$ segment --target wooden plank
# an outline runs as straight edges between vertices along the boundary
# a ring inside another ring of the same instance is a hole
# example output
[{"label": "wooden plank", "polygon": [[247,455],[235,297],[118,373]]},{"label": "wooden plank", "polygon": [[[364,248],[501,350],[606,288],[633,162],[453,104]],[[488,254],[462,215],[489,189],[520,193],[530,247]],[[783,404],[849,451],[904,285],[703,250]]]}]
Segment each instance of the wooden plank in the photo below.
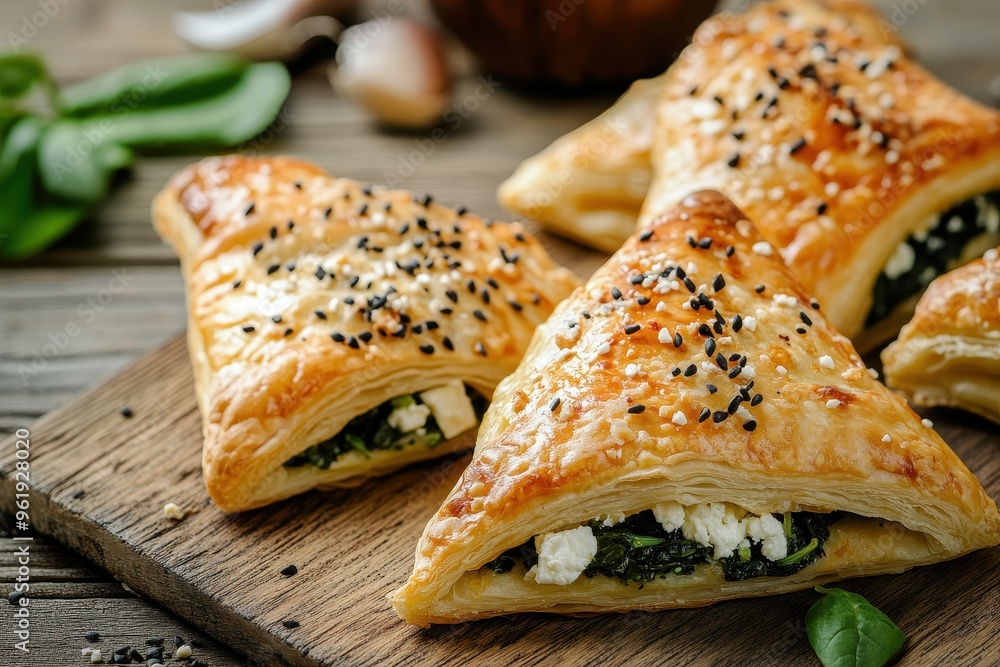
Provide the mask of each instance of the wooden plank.
[{"label": "wooden plank", "polygon": [[[420,466],[350,491],[306,495],[263,510],[232,516],[222,515],[205,495],[200,475],[200,429],[184,342],[178,339],[32,427],[32,526],[80,552],[130,586],[235,648],[255,646],[265,664],[314,665],[463,665],[476,658],[486,664],[528,665],[557,659],[568,664],[815,665],[802,628],[803,614],[816,597],[811,591],[760,600],[733,601],[705,609],[587,619],[514,617],[422,631],[400,623],[384,598],[410,573],[413,549],[424,524],[449,489],[465,459]],[[901,575],[860,580],[846,584],[885,610],[911,637],[900,665],[1000,663],[1000,635],[995,630],[1000,611],[1000,548]],[[935,413],[937,427],[995,496],[1000,495],[1000,462],[995,455],[1000,437],[961,414]],[[12,443],[2,446],[0,509],[12,509]],[[160,513],[165,502],[175,502],[191,513],[182,523],[167,522]],[[134,419],[122,419],[116,407],[125,400],[135,409]],[[298,575],[283,578],[278,571],[291,562],[299,567]],[[281,623],[290,617],[302,625],[290,630]]]}]

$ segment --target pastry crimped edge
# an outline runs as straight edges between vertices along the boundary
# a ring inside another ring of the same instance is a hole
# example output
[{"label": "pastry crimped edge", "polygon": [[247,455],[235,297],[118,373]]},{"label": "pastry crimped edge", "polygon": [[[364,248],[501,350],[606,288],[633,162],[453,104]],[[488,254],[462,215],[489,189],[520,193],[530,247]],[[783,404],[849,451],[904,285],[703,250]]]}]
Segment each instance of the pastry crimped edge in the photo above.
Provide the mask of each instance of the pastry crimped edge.
[{"label": "pastry crimped edge", "polygon": [[[792,344],[831,356],[837,370],[829,373],[808,359],[782,352],[783,342],[762,349],[756,342],[746,350],[768,349],[771,361],[785,361],[789,379],[763,362],[755,365],[757,387],[769,395],[754,412],[756,429],[748,433],[729,417],[721,430],[711,420],[697,422],[699,405],[714,399],[687,390],[664,394],[663,417],[654,402],[663,382],[633,396],[645,405],[643,413],[621,416],[632,394],[608,378],[629,359],[645,367],[647,338],[632,358],[625,334],[611,334],[612,349],[624,347],[583,374],[573,355],[586,354],[594,341],[577,313],[595,311],[613,285],[629,299],[627,275],[638,265],[648,266],[649,249],[663,235],[662,247],[679,263],[696,258],[696,250],[684,251],[684,237],[715,239],[717,252],[728,242],[735,247],[733,268],[746,276],[740,282],[727,275],[727,288],[759,282],[798,302],[788,315],[775,306],[757,318],[780,318],[782,326],[797,323],[796,309],[808,310],[812,300],[775,258],[751,256],[760,235],[733,205],[715,192],[695,194],[645,229],[648,239],[635,235],[585,285],[568,298],[538,330],[518,370],[500,384],[481,428],[473,460],[421,537],[411,578],[390,597],[398,615],[411,624],[451,623],[520,611],[547,611],[573,614],[699,606],[723,599],[784,592],[852,576],[897,572],[1000,543],[1000,514],[979,483],[944,441],[896,396],[872,378],[851,345],[816,311],[810,310],[811,330]],[[843,510],[869,519],[846,518],[832,525],[826,555],[792,576],[724,582],[718,572],[658,580],[629,590],[615,579],[583,576],[565,587],[523,581],[523,568],[501,576],[479,569],[502,553],[540,534],[571,528],[611,512],[635,513],[668,500],[685,504],[731,502],[752,513]],[[567,341],[566,324],[581,322],[584,350]],[[642,328],[636,335],[651,335],[654,319],[635,317]],[[670,416],[677,408],[688,418],[673,432]],[[552,407],[553,387],[564,379],[561,402]],[[778,333],[757,323],[753,336]],[[745,302],[750,292],[744,288],[734,298]]]}]

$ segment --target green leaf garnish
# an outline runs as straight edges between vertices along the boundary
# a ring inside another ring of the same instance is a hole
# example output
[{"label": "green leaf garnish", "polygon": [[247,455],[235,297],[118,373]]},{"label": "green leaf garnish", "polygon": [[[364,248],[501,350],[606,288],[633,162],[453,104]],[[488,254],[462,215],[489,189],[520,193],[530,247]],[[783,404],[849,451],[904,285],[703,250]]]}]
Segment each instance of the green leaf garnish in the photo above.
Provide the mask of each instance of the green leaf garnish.
[{"label": "green leaf garnish", "polygon": [[808,610],[806,617],[806,628],[809,641],[821,663],[826,667],[881,667],[890,661],[900,650],[906,639],[905,634],[883,613],[870,604],[862,596],[837,588],[827,589],[817,585],[816,590],[825,595]]}]

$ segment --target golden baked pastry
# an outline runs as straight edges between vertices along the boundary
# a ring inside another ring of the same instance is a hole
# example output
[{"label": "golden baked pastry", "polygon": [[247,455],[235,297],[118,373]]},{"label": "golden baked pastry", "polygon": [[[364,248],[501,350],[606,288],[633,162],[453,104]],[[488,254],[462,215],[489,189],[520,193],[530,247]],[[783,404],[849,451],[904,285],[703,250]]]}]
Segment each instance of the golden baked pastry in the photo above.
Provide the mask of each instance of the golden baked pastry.
[{"label": "golden baked pastry", "polygon": [[516,367],[534,329],[578,283],[571,273],[554,265],[539,243],[516,224],[489,221],[433,202],[429,196],[369,187],[344,179],[334,179],[314,165],[292,159],[229,157],[208,159],[177,174],[152,205],[156,228],[180,256],[186,281],[189,312],[188,336],[205,436],[203,463],[207,490],[222,510],[237,511],[257,507],[317,487],[349,486],[404,465],[469,446],[477,420],[475,402],[490,397],[496,384]]},{"label": "golden baked pastry", "polygon": [[918,303],[913,321],[904,326],[898,339],[882,352],[886,383],[920,407],[949,406],[964,409],[1000,423],[1000,256],[995,248],[982,258],[944,275],[933,282]]},{"label": "golden baked pastry", "polygon": [[[651,162],[653,175],[639,223],[673,206],[690,192],[705,188],[721,190],[747,213],[809,292],[822,301],[833,324],[865,350],[895,334],[911,313],[918,295],[935,276],[972,259],[1000,243],[1000,229],[988,212],[1000,202],[1000,114],[959,94],[915,63],[879,24],[877,15],[856,0],[786,0],[756,4],[746,14],[723,14],[702,25],[689,48],[665,76],[662,93],[656,98]],[[533,158],[520,170],[542,183],[556,169],[543,167],[552,152]],[[603,248],[611,234],[623,239],[631,230],[623,214],[597,238]],[[599,203],[604,210],[613,208],[609,201],[635,203],[630,195],[617,199],[608,196]],[[532,196],[504,196],[504,202],[520,212],[517,202]],[[612,220],[593,211],[586,217]],[[971,220],[960,214],[972,208]],[[558,213],[562,202],[549,207]]]},{"label": "golden baked pastry", "polygon": [[421,536],[411,579],[391,597],[398,614],[412,624],[450,623],[521,611],[540,611],[572,614],[698,606],[726,599],[798,590],[846,577],[898,572],[1000,543],[1000,513],[972,474],[936,432],[870,374],[848,340],[835,331],[819,307],[776,257],[762,251],[762,237],[735,207],[717,192],[702,192],[689,198],[634,236],[538,329],[518,369],[500,384],[481,428],[473,460]]}]

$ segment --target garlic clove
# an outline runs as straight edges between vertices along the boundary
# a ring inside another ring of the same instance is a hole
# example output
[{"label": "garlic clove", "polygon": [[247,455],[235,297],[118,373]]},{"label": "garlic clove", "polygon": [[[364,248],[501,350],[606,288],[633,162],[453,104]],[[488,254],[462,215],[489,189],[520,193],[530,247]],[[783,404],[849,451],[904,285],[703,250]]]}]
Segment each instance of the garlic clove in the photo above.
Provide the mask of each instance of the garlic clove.
[{"label": "garlic clove", "polygon": [[187,43],[201,50],[233,53],[254,60],[288,60],[298,55],[307,40],[320,35],[335,39],[344,27],[333,16],[346,16],[355,8],[356,0],[248,0],[229,4],[219,3],[215,11],[176,13],[173,20],[175,32]]},{"label": "garlic clove", "polygon": [[451,75],[442,38],[432,27],[415,20],[399,16],[366,22],[349,28],[340,37],[336,58],[337,66],[330,71],[332,83],[338,91],[363,105],[380,121],[390,125],[418,129],[439,123],[451,100]]}]

